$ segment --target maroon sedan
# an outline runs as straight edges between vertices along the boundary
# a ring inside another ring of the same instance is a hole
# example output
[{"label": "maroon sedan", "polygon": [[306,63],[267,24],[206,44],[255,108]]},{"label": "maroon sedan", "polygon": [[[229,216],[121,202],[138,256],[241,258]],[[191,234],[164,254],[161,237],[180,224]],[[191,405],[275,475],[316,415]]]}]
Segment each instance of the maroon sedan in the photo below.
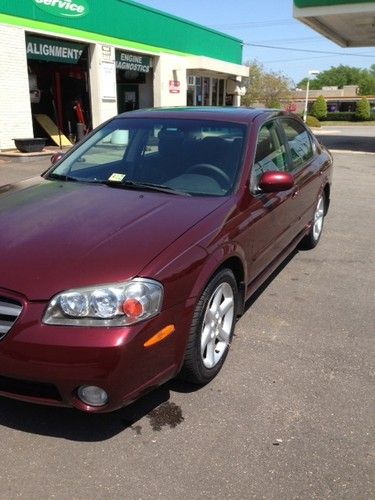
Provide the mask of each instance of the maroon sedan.
[{"label": "maroon sedan", "polygon": [[0,187],[0,395],[45,404],[71,406],[89,412],[113,411],[178,374],[193,383],[206,384],[217,374],[224,363],[232,337],[236,319],[242,312],[246,300],[298,244],[311,249],[318,243],[329,204],[332,169],[331,157],[296,115],[270,110],[223,108],[178,108],[137,111],[116,117],[97,129],[40,177]]}]

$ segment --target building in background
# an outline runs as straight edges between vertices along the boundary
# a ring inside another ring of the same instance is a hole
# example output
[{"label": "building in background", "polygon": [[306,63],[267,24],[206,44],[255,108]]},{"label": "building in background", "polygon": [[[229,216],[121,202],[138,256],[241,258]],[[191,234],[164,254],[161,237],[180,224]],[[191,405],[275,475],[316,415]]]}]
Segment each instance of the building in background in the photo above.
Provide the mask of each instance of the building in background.
[{"label": "building in background", "polygon": [[[323,96],[327,103],[328,112],[356,112],[356,104],[361,100],[363,96],[359,95],[359,87],[356,85],[347,85],[340,89],[336,86],[323,87],[322,89],[316,90],[310,90],[308,96],[308,109],[310,110],[313,103],[319,96]],[[293,111],[297,113],[302,113],[304,109],[306,96],[306,89],[297,89],[292,92],[291,101],[293,106]],[[366,96],[370,103],[371,109],[375,109],[375,96]]]},{"label": "building in background", "polygon": [[0,9],[0,149],[14,148],[13,137],[36,137],[42,134],[39,117],[46,117],[65,135],[73,138],[77,133],[77,122],[89,130],[119,112],[153,106],[240,105],[241,78],[248,75],[248,68],[242,65],[242,42],[237,39],[165,13],[154,10],[129,0],[63,0],[1,0]]}]

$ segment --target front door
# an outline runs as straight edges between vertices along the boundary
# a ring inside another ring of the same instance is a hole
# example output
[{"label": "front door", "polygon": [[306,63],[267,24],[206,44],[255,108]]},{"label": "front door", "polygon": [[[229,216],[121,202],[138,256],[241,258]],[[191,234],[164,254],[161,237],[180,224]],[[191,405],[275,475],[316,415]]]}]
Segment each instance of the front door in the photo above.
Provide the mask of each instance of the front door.
[{"label": "front door", "polygon": [[117,87],[118,111],[120,113],[137,109],[139,109],[139,92],[138,85],[126,84],[118,84]]},{"label": "front door", "polygon": [[272,120],[262,126],[258,135],[254,162],[251,168],[250,188],[252,196],[252,201],[249,207],[249,218],[251,218],[245,244],[249,269],[249,281],[252,281],[281,254],[288,244],[289,230],[291,223],[290,205],[294,189],[275,193],[264,193],[260,191],[258,186],[261,175],[268,171],[286,171],[288,167],[288,159],[285,146],[281,139],[276,121]]}]

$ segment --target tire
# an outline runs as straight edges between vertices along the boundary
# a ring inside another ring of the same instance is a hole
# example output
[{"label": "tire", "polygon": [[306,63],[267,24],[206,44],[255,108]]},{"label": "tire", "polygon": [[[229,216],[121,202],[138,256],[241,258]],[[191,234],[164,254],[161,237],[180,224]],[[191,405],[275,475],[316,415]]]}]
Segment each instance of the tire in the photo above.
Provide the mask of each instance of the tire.
[{"label": "tire", "polygon": [[315,248],[319,242],[322,233],[324,222],[324,218],[326,211],[326,201],[324,193],[319,196],[314,213],[312,224],[308,234],[305,236],[301,242],[301,248],[306,250]]},{"label": "tire", "polygon": [[216,274],[207,285],[196,306],[193,317],[186,348],[183,366],[179,376],[188,382],[203,385],[211,381],[217,374],[223,365],[226,358],[233,335],[239,298],[237,282],[232,272],[228,269],[223,269]]}]

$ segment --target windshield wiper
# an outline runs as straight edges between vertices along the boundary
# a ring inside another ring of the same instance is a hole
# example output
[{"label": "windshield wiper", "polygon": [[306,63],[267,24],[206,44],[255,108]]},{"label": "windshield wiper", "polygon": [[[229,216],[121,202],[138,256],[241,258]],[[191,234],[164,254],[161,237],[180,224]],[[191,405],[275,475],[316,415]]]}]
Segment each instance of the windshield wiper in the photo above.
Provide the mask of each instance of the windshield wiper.
[{"label": "windshield wiper", "polygon": [[76,182],[80,180],[76,178],[69,175],[62,174],[50,173],[47,178],[47,179],[52,180],[56,180],[69,181]]},{"label": "windshield wiper", "polygon": [[105,180],[92,179],[78,178],[68,175],[52,173],[48,175],[47,179],[54,180],[60,180],[64,181],[88,183],[97,184],[105,184],[111,187],[127,189],[146,190],[152,191],[163,192],[170,194],[187,196],[191,196],[191,194],[170,187],[162,184],[155,184],[151,183],[137,182],[126,180],[121,182],[108,180],[104,181]]},{"label": "windshield wiper", "polygon": [[102,184],[106,181],[103,181],[95,179],[85,178],[79,178],[68,175],[52,173],[48,175],[47,179],[52,180],[58,180],[74,182],[91,183],[91,184],[100,183]]},{"label": "windshield wiper", "polygon": [[183,191],[177,190],[166,185],[141,182],[128,181],[130,180],[120,182],[107,180],[106,183],[108,186],[113,187],[126,189],[147,190],[151,191],[164,192],[170,194],[188,196],[192,195]]}]

